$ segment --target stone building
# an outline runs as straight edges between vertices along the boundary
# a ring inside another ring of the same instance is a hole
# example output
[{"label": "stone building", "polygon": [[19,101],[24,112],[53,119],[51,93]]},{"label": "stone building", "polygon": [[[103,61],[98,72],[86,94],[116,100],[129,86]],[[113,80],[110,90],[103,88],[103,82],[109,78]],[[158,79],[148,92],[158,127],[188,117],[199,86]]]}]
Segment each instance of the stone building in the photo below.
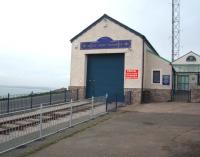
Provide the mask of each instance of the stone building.
[{"label": "stone building", "polygon": [[167,101],[171,100],[172,78],[172,68],[171,63],[160,56],[145,36],[114,19],[107,15],[103,15],[93,23],[70,40],[72,44],[71,51],[71,63],[70,84],[69,89],[79,89],[79,97],[86,98],[93,96],[100,96],[108,94],[109,101],[112,101],[117,94],[119,101],[123,101],[125,93],[132,90],[133,103],[141,103],[142,99],[143,91],[149,91],[151,101]]}]

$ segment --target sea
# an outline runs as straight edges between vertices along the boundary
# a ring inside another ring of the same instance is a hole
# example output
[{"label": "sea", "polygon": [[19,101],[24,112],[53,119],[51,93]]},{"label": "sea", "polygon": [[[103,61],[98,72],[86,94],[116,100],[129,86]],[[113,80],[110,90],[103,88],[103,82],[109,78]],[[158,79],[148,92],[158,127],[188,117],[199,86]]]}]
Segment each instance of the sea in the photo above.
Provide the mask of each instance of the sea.
[{"label": "sea", "polygon": [[47,92],[51,90],[51,88],[45,87],[35,87],[19,86],[8,86],[0,85],[0,97],[3,97],[8,95],[8,93],[11,95],[26,95],[32,93],[30,92],[36,93]]}]

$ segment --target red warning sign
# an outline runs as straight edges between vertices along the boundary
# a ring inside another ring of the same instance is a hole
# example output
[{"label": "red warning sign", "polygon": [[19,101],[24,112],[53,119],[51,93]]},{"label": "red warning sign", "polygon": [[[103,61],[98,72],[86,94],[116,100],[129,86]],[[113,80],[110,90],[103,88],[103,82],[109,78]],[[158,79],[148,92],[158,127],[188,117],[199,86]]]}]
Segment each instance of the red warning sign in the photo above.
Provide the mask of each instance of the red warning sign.
[{"label": "red warning sign", "polygon": [[138,79],[138,71],[139,73],[138,69],[126,69],[125,72],[125,78],[128,79]]}]

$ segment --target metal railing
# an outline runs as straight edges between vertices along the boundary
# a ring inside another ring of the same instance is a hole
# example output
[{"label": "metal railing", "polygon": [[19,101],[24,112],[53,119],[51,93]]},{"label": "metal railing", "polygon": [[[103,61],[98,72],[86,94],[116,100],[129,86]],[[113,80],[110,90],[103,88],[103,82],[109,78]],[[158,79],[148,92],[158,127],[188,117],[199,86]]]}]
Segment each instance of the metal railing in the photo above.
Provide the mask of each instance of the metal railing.
[{"label": "metal railing", "polygon": [[109,100],[106,103],[107,112],[110,112],[117,111],[118,107],[122,107],[127,105],[131,105],[133,102],[133,92],[131,91],[126,91],[123,96],[117,94],[117,93],[110,96],[111,95],[106,95],[108,98],[109,96],[113,99],[109,99],[109,98],[105,100]]},{"label": "metal railing", "polygon": [[38,105],[28,109],[20,110],[7,113],[0,114],[0,154],[32,142],[63,130],[97,117],[107,112],[106,101],[106,96],[102,96],[100,97],[94,97],[80,101],[74,101],[72,100],[68,102],[47,105],[42,103],[38,107]]},{"label": "metal railing", "polygon": [[51,105],[54,104],[68,102],[72,99],[74,101],[79,99],[79,90],[77,89],[73,90],[67,90],[57,91],[53,91],[42,93],[32,93],[28,95],[15,95],[7,94],[9,95],[2,97],[4,98],[0,98],[0,114],[5,113],[7,113],[21,110],[30,109],[37,107],[39,107],[41,103],[42,104],[45,106]]},{"label": "metal railing", "polygon": [[191,89],[185,91],[183,90],[178,90],[172,89],[171,92],[171,99],[172,101],[183,102],[191,102]]}]

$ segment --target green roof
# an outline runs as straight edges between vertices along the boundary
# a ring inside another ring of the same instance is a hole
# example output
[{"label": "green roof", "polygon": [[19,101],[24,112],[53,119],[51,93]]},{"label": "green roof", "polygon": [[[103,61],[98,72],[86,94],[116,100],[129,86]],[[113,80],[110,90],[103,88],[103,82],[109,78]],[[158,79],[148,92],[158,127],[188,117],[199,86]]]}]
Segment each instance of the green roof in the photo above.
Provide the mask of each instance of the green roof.
[{"label": "green roof", "polygon": [[180,65],[176,64],[178,65],[173,65],[173,70],[174,68],[175,72],[183,72],[194,73],[192,72],[196,73],[200,73],[200,64],[193,65],[195,64],[181,65],[183,64]]}]

